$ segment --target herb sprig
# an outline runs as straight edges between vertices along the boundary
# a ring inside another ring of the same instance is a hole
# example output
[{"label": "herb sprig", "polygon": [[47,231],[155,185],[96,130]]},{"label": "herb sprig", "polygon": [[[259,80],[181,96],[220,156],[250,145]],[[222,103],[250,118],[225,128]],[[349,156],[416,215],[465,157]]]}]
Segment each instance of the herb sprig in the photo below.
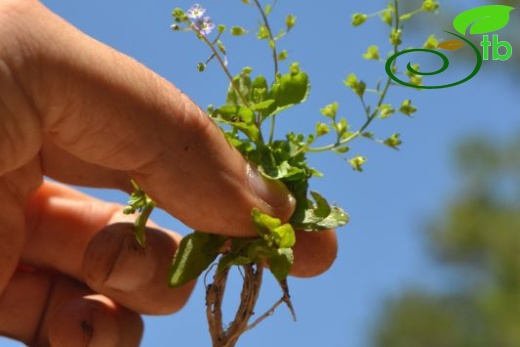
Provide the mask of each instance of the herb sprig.
[{"label": "herb sprig", "polygon": [[[234,36],[248,35],[250,31],[240,26],[215,25],[202,6],[197,4],[185,11],[177,7],[172,13],[175,22],[171,27],[174,31],[191,32],[210,49],[210,55],[204,62],[198,63],[197,68],[202,73],[213,60],[218,63],[229,81],[225,102],[218,107],[208,106],[208,115],[221,126],[227,139],[266,179],[279,180],[285,184],[296,200],[295,212],[287,223],[253,209],[251,213],[252,222],[258,233],[257,238],[237,238],[195,231],[182,239],[172,264],[169,277],[169,285],[176,288],[196,279],[216,262],[212,284],[206,284],[207,317],[214,347],[230,347],[235,345],[242,333],[254,327],[273,312],[280,304],[285,303],[295,317],[286,280],[294,261],[292,248],[296,242],[295,229],[310,232],[334,229],[349,223],[349,216],[343,209],[330,203],[317,192],[310,190],[309,180],[313,177],[322,177],[321,173],[308,165],[307,154],[333,152],[345,159],[355,171],[362,171],[367,158],[360,155],[349,156],[351,143],[356,138],[372,139],[396,150],[403,142],[396,132],[385,139],[378,139],[368,129],[374,120],[387,118],[398,112],[410,117],[418,110],[407,98],[397,108],[387,101],[390,88],[394,84],[389,77],[370,88],[352,72],[343,82],[360,100],[365,120],[357,130],[353,130],[347,119],[339,114],[339,103],[334,101],[319,110],[324,118],[318,121],[313,132],[307,135],[290,132],[283,138],[275,138],[276,119],[285,111],[306,101],[310,91],[309,77],[296,61],[290,63],[287,71],[281,72],[281,62],[288,60],[288,51],[279,48],[279,41],[296,26],[296,15],[286,14],[284,27],[275,34],[268,19],[276,2],[262,6],[259,0],[241,0],[244,4],[255,8],[260,16],[255,37],[266,42],[272,54],[273,74],[269,79],[262,75],[254,75],[252,67],[246,67],[234,76],[228,66],[227,51],[222,38],[227,31]],[[402,44],[402,23],[420,13],[437,11],[439,4],[432,0],[423,0],[421,6],[412,12],[399,14],[399,0],[393,0],[383,9],[373,14],[356,13],[352,15],[352,25],[358,27],[373,17],[378,17],[389,26],[390,56],[398,53]],[[229,325],[224,325],[222,319],[222,303],[229,272],[233,266],[242,268],[243,279],[241,300],[234,319]],[[282,288],[282,297],[273,307],[250,324],[262,282],[263,271],[267,266]],[[135,190],[124,213],[140,212],[136,222],[136,237],[141,245],[145,245],[144,224],[154,206],[153,201],[133,182]],[[379,48],[371,44],[363,55],[364,59],[382,62]],[[420,85],[422,81],[421,76],[409,74],[410,83]],[[317,139],[331,139],[329,144],[316,146]],[[373,105],[366,96],[370,93],[376,96]],[[391,71],[397,72],[398,68],[394,60]],[[435,38],[431,35],[425,44],[430,44]]]}]

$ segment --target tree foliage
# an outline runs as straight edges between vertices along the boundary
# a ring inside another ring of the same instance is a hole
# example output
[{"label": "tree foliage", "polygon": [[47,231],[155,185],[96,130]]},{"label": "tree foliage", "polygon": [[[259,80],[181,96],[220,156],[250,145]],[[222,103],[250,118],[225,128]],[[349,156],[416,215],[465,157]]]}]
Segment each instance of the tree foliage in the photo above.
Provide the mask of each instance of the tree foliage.
[{"label": "tree foliage", "polygon": [[457,160],[460,171],[461,187],[451,202],[447,204],[444,216],[427,231],[433,255],[442,264],[454,271],[456,281],[451,277],[446,289],[439,293],[410,290],[388,302],[377,326],[372,346],[379,347],[515,347],[520,345],[520,140],[515,140],[508,143],[496,144],[487,138],[475,138],[460,145],[457,152]]}]

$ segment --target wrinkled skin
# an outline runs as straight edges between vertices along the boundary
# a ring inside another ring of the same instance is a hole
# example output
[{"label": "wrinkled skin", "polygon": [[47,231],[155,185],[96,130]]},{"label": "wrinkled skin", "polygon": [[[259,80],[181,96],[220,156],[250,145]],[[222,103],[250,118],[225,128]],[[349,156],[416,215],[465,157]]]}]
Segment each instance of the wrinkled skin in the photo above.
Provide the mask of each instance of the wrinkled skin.
[{"label": "wrinkled skin", "polygon": [[[255,235],[249,219],[253,206],[287,221],[294,208],[294,200],[280,183],[264,181],[226,141],[218,129],[193,102],[171,84],[130,58],[85,35],[55,15],[35,0],[2,0],[0,6],[0,333],[32,346],[138,346],[142,332],[141,314],[167,314],[179,310],[189,297],[194,283],[173,290],[166,286],[167,270],[181,237],[177,234],[150,223],[147,249],[138,248],[132,235],[132,218],[122,215],[120,206],[87,196],[67,186],[68,184],[119,189],[130,193],[129,177],[134,178],[159,206],[192,228],[212,232],[237,236]],[[335,258],[337,245],[334,230],[318,234],[298,233],[293,275],[303,277],[315,276],[329,268]],[[47,176],[62,183],[43,181]]]}]

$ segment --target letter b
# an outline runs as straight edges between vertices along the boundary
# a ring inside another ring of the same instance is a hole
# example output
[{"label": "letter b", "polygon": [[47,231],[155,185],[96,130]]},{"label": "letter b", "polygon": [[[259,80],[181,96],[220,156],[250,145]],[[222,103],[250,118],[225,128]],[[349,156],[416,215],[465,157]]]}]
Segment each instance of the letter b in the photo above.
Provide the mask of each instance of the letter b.
[{"label": "letter b", "polygon": [[[492,54],[493,60],[499,60],[504,61],[509,59],[512,55],[512,47],[510,43],[506,41],[500,41],[498,40],[498,36],[499,35],[496,34],[492,35]],[[506,50],[504,54],[501,54],[499,51],[501,47],[504,47]]]}]

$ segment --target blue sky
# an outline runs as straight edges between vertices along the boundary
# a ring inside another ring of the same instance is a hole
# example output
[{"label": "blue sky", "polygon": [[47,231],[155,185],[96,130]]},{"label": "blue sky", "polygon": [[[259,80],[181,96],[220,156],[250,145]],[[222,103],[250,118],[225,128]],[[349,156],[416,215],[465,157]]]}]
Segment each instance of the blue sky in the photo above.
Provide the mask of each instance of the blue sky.
[{"label": "blue sky", "polygon": [[[368,157],[364,173],[355,172],[337,156],[310,157],[312,164],[327,175],[313,183],[313,188],[345,208],[351,214],[351,223],[339,231],[339,256],[332,269],[318,278],[305,280],[291,279],[290,285],[298,320],[295,324],[286,309],[282,308],[260,326],[244,336],[239,346],[294,346],[363,347],[383,299],[410,285],[436,289],[450,284],[441,281],[440,272],[428,259],[422,231],[429,221],[442,216],[444,203],[456,192],[461,179],[454,170],[452,155],[454,142],[478,132],[498,139],[513,135],[520,124],[517,105],[518,83],[503,71],[513,71],[512,62],[484,62],[481,72],[471,81],[454,88],[419,92],[404,88],[392,88],[389,100],[397,103],[409,97],[420,110],[413,119],[397,114],[385,120],[378,120],[372,130],[383,137],[399,131],[405,144],[399,152],[368,141],[360,140],[352,144],[352,154],[359,153]],[[385,77],[383,63],[365,61],[360,57],[367,46],[374,43],[380,44],[382,53],[390,49],[387,44],[385,26],[376,19],[356,29],[349,26],[352,12],[372,12],[385,6],[386,1],[352,2],[331,0],[290,2],[281,0],[273,13],[273,26],[283,25],[282,15],[290,11],[299,18],[296,27],[279,45],[289,51],[289,61],[296,60],[310,75],[312,90],[307,103],[279,118],[280,134],[288,130],[310,132],[319,117],[319,108],[333,101],[339,101],[341,111],[356,128],[363,120],[359,102],[341,82],[352,71],[373,86],[378,77]],[[190,34],[169,31],[172,8],[189,8],[191,1],[152,2],[113,0],[69,1],[47,0],[43,3],[88,34],[136,59],[171,81],[202,106],[222,103],[227,83],[217,65],[211,64],[202,75],[194,67],[208,56],[208,50]],[[146,317],[146,329],[142,346],[210,346],[205,320],[203,287],[201,281],[185,309],[175,315],[166,317]],[[223,39],[228,47],[230,69],[237,74],[244,65],[252,66],[256,72],[268,75],[271,71],[268,48],[251,37]],[[207,0],[204,5],[216,22],[251,28],[256,23],[257,13],[239,1]],[[405,45],[420,45],[431,32],[446,39],[438,28],[427,29],[428,21],[420,21],[421,27],[405,37]],[[267,308],[281,295],[274,281],[266,280],[259,306]],[[185,234],[190,230],[160,211],[153,216],[157,223]],[[95,190],[86,191],[104,199],[125,202],[128,197],[118,192]],[[472,67],[466,62],[454,65],[445,81],[471,71]],[[424,58],[423,67],[437,63]],[[16,346],[0,339],[2,346]],[[503,69],[496,69],[496,64],[502,64]],[[469,9],[457,5],[456,10]],[[282,64],[282,72],[289,65]]]}]

